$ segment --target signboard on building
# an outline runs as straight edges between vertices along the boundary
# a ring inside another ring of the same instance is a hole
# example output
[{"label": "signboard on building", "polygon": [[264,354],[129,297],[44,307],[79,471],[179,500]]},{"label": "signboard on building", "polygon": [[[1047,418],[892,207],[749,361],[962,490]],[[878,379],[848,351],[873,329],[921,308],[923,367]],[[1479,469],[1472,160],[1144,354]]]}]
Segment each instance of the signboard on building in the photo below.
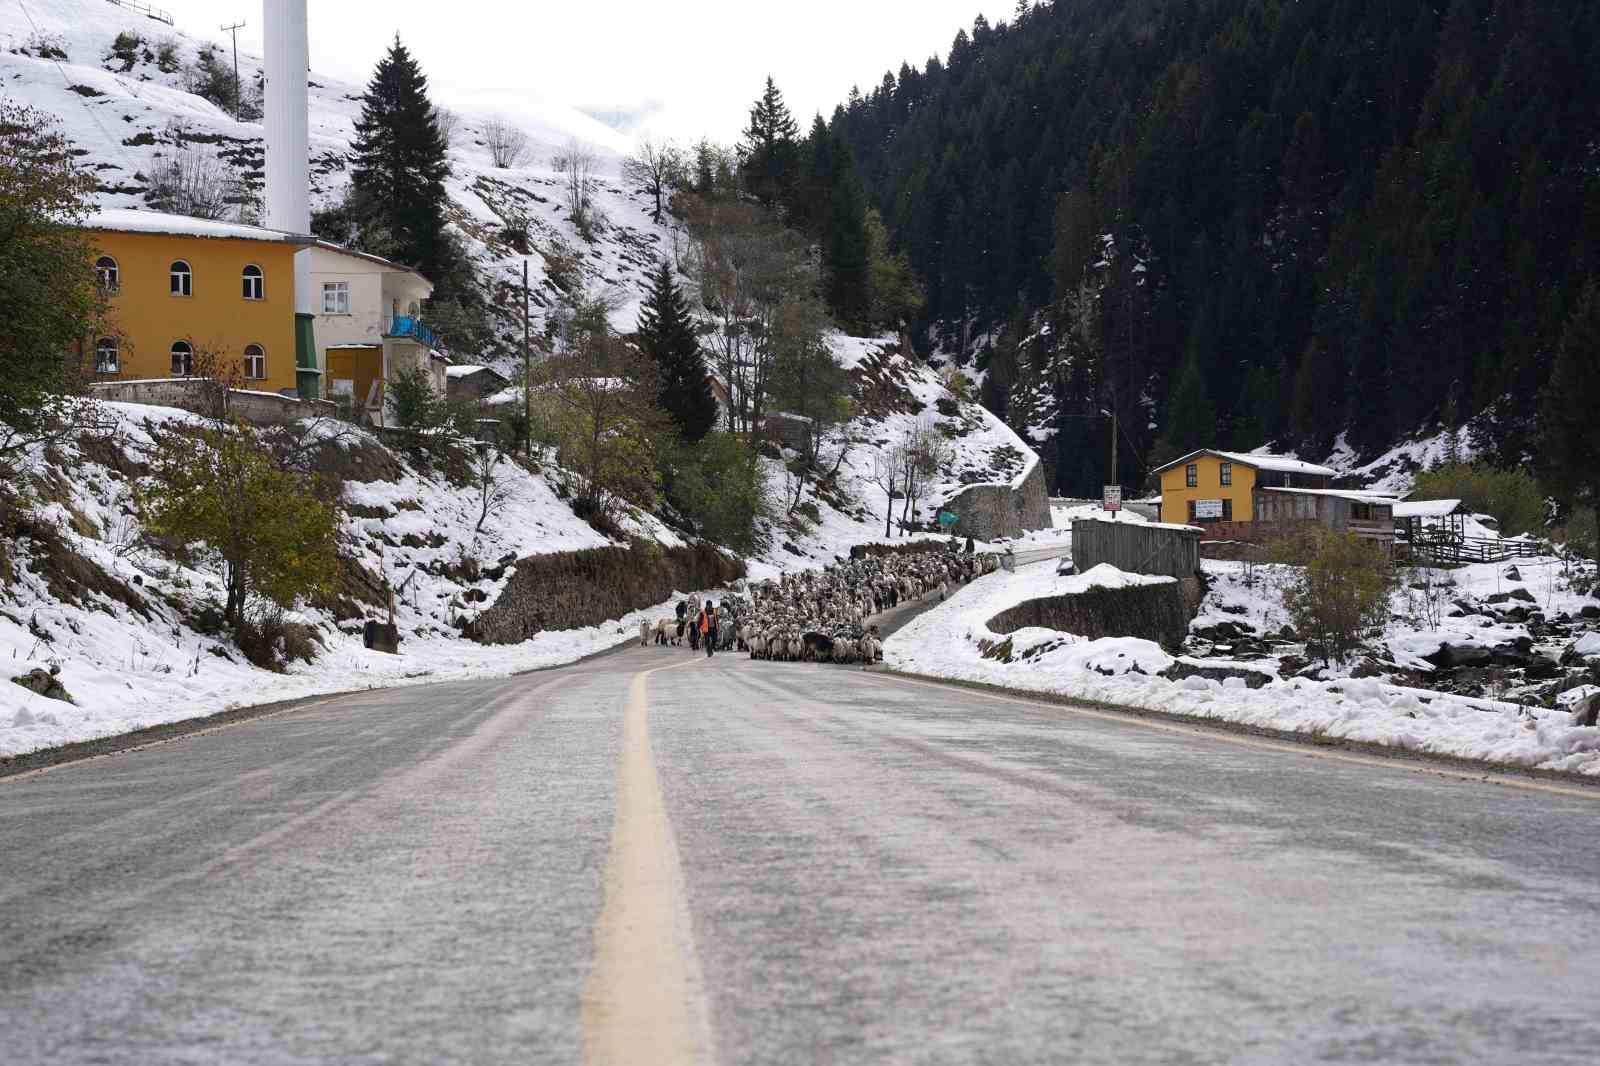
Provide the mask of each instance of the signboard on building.
[{"label": "signboard on building", "polygon": [[954,526],[958,523],[958,516],[951,512],[947,511],[940,511],[937,517],[939,524],[947,529]]},{"label": "signboard on building", "polygon": [[1115,512],[1122,510],[1122,489],[1120,485],[1108,485],[1103,487],[1103,510]]},{"label": "signboard on building", "polygon": [[1223,500],[1195,500],[1194,505],[1194,519],[1211,520],[1221,520],[1223,516]]}]

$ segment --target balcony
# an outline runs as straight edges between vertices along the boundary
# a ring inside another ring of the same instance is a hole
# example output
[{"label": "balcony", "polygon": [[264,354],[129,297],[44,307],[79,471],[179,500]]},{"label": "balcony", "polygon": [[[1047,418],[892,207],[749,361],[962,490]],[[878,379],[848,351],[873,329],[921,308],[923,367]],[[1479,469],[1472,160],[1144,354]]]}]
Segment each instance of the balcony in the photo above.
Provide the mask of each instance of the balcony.
[{"label": "balcony", "polygon": [[394,338],[411,338],[431,349],[439,348],[441,340],[432,329],[413,316],[396,316],[384,336]]}]

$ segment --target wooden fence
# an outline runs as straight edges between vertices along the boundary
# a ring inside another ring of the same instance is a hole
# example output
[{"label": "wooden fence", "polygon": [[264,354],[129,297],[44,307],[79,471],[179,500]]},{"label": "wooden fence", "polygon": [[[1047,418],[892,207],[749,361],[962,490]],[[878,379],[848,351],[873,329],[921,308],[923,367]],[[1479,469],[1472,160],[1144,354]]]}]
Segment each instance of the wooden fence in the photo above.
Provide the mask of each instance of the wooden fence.
[{"label": "wooden fence", "polygon": [[1396,552],[1412,559],[1439,564],[1500,563],[1515,559],[1537,557],[1540,553],[1540,545],[1535,541],[1515,539],[1499,539],[1443,536],[1425,538],[1419,537],[1408,543],[1403,540],[1396,542]]},{"label": "wooden fence", "polygon": [[1075,568],[1080,574],[1101,563],[1108,563],[1124,572],[1190,578],[1200,570],[1200,534],[1198,530],[1138,523],[1091,520],[1074,520],[1072,527],[1072,557]]}]

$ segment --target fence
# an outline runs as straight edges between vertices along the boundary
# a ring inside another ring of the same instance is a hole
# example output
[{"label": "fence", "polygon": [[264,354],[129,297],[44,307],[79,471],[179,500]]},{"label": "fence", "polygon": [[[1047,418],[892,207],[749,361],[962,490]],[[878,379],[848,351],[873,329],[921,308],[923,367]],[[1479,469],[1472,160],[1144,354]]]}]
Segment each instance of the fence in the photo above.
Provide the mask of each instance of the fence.
[{"label": "fence", "polygon": [[1079,574],[1101,563],[1108,563],[1125,572],[1168,576],[1181,579],[1193,577],[1200,569],[1200,532],[1192,529],[1127,522],[1113,522],[1079,519],[1072,523],[1072,560]]},{"label": "fence", "polygon": [[1433,538],[1416,538],[1410,542],[1400,541],[1396,544],[1397,551],[1417,560],[1441,564],[1500,563],[1515,559],[1537,557],[1540,553],[1540,546],[1535,540],[1437,537]]},{"label": "fence", "polygon": [[174,18],[170,12],[152,6],[139,0],[109,0],[110,3],[136,11],[154,20],[162,22],[168,25],[174,25]]}]

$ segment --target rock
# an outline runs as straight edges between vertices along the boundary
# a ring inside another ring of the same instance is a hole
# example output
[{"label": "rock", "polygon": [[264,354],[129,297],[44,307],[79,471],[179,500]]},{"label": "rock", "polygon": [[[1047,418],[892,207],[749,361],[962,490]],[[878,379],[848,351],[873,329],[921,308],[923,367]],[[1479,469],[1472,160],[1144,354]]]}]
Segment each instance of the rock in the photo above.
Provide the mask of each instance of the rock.
[{"label": "rock", "polygon": [[1600,723],[1600,693],[1594,693],[1579,701],[1572,711],[1571,722],[1572,726],[1587,727],[1593,727]]},{"label": "rock", "polygon": [[1539,681],[1550,680],[1560,677],[1562,672],[1559,662],[1547,655],[1540,654],[1533,656],[1525,669],[1525,677],[1531,681]]},{"label": "rock", "polygon": [[1520,570],[1515,566],[1511,566],[1504,574],[1505,579],[1519,582],[1523,580]]},{"label": "rock", "polygon": [[1310,660],[1304,656],[1289,655],[1282,657],[1279,661],[1279,676],[1285,678],[1297,675],[1310,665]]},{"label": "rock", "polygon": [[1292,643],[1298,643],[1298,636],[1293,627],[1286,624],[1279,629],[1278,634],[1279,639]]},{"label": "rock", "polygon": [[365,624],[363,634],[365,648],[391,654],[397,654],[400,638],[397,625],[391,623],[381,623],[375,620],[368,620]]},{"label": "rock", "polygon": [[1486,666],[1493,660],[1494,654],[1490,649],[1479,645],[1453,645],[1445,642],[1439,650],[1431,655],[1422,658],[1439,669],[1454,669],[1462,667]]},{"label": "rock", "polygon": [[1600,619],[1600,606],[1590,605],[1586,605],[1581,608],[1579,613],[1582,618],[1587,619]]},{"label": "rock", "polygon": [[1492,604],[1504,604],[1515,600],[1527,603],[1536,603],[1535,597],[1525,589],[1518,588],[1509,592],[1498,593],[1487,597],[1486,602]]},{"label": "rock", "polygon": [[1359,679],[1382,677],[1387,676],[1390,670],[1398,668],[1394,664],[1386,663],[1370,656],[1361,660],[1351,671],[1351,677]]},{"label": "rock", "polygon": [[1233,667],[1211,667],[1178,661],[1159,675],[1171,681],[1180,681],[1190,677],[1201,677],[1211,680],[1223,681],[1229,678],[1238,678],[1243,680],[1249,689],[1258,689],[1276,679],[1269,673]]},{"label": "rock", "polygon": [[42,697],[69,703],[74,703],[67,691],[58,680],[59,666],[51,666],[49,670],[36,668],[23,675],[12,678],[12,682]]}]

